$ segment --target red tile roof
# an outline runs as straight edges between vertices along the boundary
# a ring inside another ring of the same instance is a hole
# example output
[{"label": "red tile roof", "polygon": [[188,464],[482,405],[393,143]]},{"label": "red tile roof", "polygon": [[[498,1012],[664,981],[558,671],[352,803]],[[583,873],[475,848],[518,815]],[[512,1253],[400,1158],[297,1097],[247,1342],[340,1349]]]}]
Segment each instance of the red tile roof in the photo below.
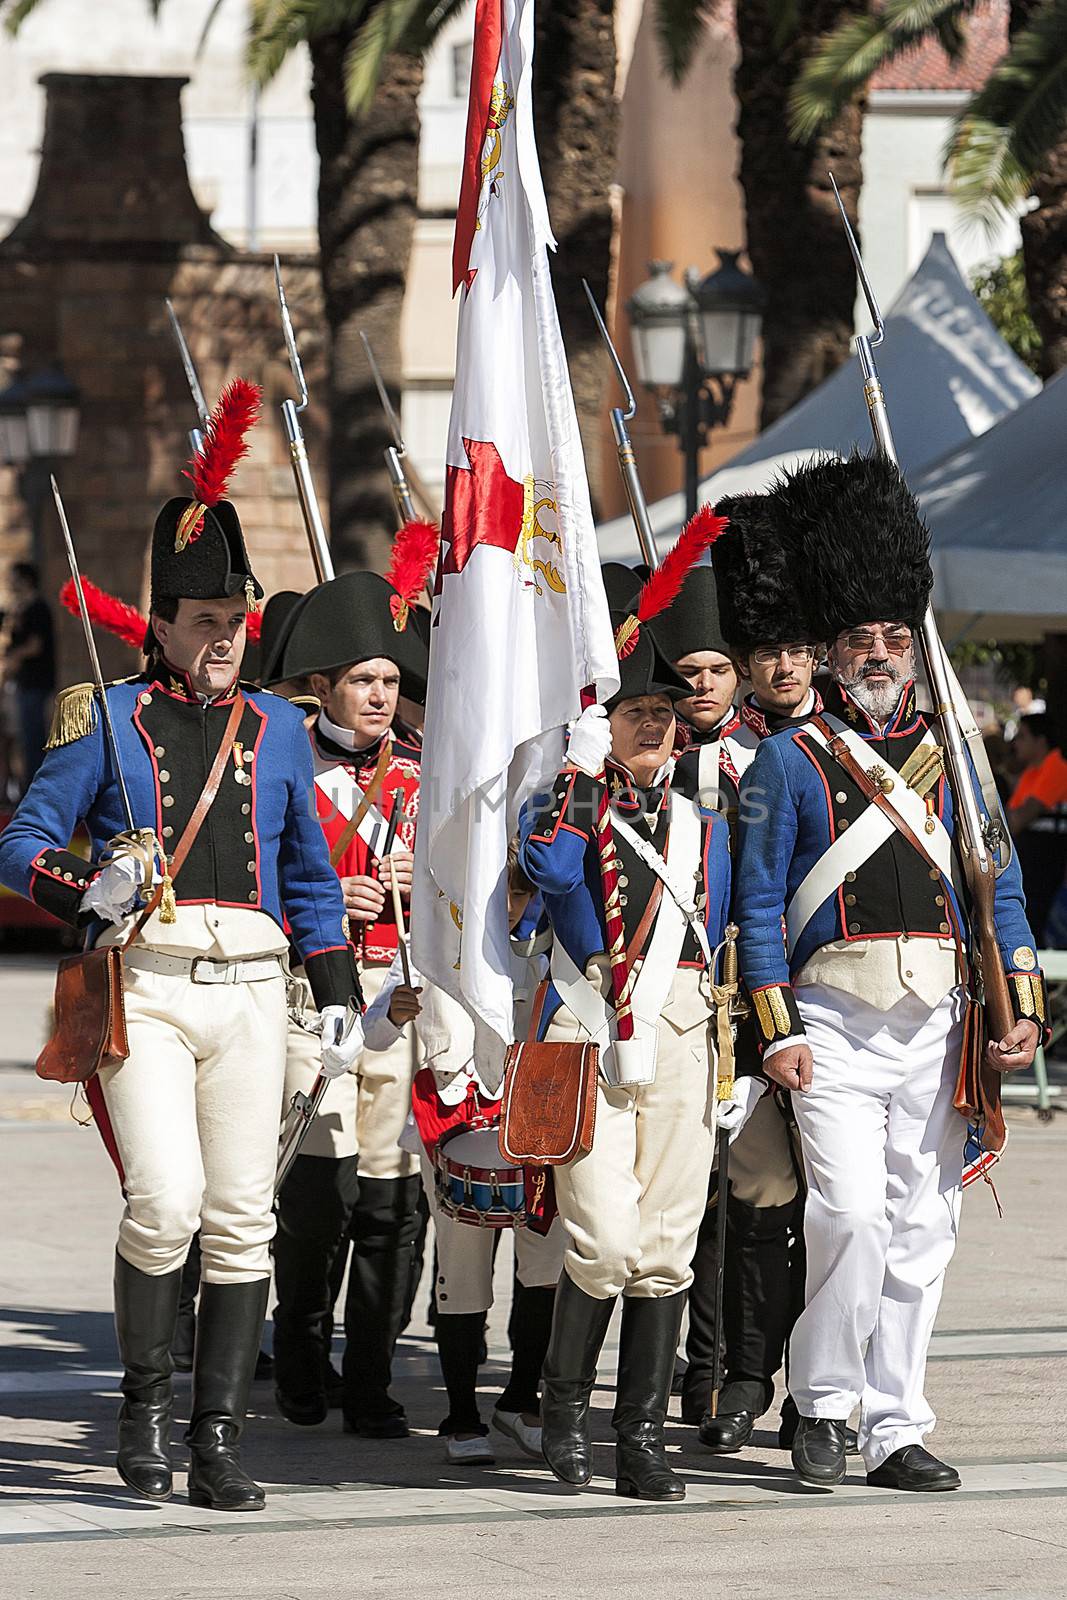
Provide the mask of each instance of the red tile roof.
[{"label": "red tile roof", "polygon": [[963,55],[956,63],[951,62],[941,46],[932,40],[906,52],[873,77],[870,88],[876,91],[975,91],[982,87],[1007,50],[1009,0],[986,0],[965,23],[966,43]]}]

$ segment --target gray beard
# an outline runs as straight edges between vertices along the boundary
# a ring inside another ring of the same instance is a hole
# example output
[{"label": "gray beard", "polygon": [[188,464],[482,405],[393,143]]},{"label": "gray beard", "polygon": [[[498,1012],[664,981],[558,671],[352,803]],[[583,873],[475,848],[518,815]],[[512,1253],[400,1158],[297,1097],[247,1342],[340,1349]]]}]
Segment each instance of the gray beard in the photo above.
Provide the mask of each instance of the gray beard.
[{"label": "gray beard", "polygon": [[861,678],[847,686],[848,692],[873,721],[882,727],[887,723],[897,705],[903,685],[903,681],[894,681],[884,687],[871,685],[867,680]]}]

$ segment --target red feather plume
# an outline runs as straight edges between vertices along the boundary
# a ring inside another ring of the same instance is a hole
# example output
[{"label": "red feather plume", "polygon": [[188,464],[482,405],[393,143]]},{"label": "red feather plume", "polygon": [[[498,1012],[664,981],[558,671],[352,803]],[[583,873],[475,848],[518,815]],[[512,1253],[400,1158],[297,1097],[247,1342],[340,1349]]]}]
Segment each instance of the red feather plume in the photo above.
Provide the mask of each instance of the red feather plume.
[{"label": "red feather plume", "polygon": [[411,605],[418,598],[436,561],[440,546],[440,535],[437,526],[431,522],[417,519],[408,522],[400,529],[393,543],[391,558],[384,576],[403,601]]},{"label": "red feather plume", "polygon": [[247,613],[245,621],[247,643],[256,644],[260,641],[262,626],[262,609]]},{"label": "red feather plume", "polygon": [[246,435],[259,418],[262,388],[238,377],[224,389],[208,423],[202,451],[192,456],[184,474],[193,484],[195,501],[204,506],[214,506],[225,497],[233,470],[248,452]]},{"label": "red feather plume", "polygon": [[[137,650],[143,647],[148,622],[134,606],[115,597],[83,577],[82,584],[90,623],[106,630]],[[60,602],[75,616],[81,615],[74,580],[69,578],[60,591]]]},{"label": "red feather plume", "polygon": [[694,515],[660,565],[650,576],[640,590],[635,613],[637,626],[633,626],[617,649],[620,659],[624,659],[636,646],[639,635],[639,624],[651,620],[672,604],[679,594],[687,574],[728,526],[728,518],[715,515],[713,507],[705,505]]}]

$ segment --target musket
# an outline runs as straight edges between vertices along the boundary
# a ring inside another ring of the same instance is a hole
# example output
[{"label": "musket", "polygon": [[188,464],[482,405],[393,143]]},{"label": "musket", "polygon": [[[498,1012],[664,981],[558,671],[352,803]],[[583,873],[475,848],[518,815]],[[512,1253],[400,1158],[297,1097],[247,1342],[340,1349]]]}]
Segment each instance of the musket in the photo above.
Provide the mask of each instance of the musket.
[{"label": "musket", "polygon": [[609,411],[614,436],[620,472],[643,561],[654,571],[659,565],[658,553],[646,501],[638,473],[632,444],[626,424],[636,413],[636,402],[627,376],[587,280],[583,278],[582,283],[593,316],[602,339],[607,349],[614,371],[626,399],[626,408],[614,407]]},{"label": "musket", "polygon": [[287,398],[282,404],[281,410],[296,488],[318,582],[330,581],[335,575],[328,539],[316,495],[299,415],[308,406],[308,390],[283,285],[278,255],[274,254],[274,270],[284,336],[291,371],[300,399]]},{"label": "musket", "polygon": [[187,381],[199,421],[199,426],[190,430],[188,435],[191,453],[195,456],[202,453],[204,445],[204,435],[209,423],[210,415],[192,356],[176,313],[170,299],[165,297],[165,304]]},{"label": "musket", "polygon": [[[994,926],[995,879],[1011,857],[998,802],[991,805],[986,782],[981,784],[988,811],[984,815],[977,802],[955,698],[961,695],[938,632],[933,606],[929,603],[919,633],[920,647],[944,746],[947,776],[953,793],[964,872],[970,894],[979,975],[991,1039],[1000,1040],[1014,1027],[1014,1014]],[[883,392],[872,351],[884,340],[884,323],[833,173],[829,176],[864,296],[874,324],[874,335],[859,334],[855,339],[863,380],[864,396],[877,452],[899,468]],[[971,747],[977,773],[982,774],[983,764],[973,741]]]},{"label": "musket", "polygon": [[[716,1243],[717,1249],[714,1306],[714,1334],[709,1415],[717,1418],[722,1375],[723,1328],[730,1138],[730,1130],[717,1127]],[[739,991],[737,946],[738,926],[727,924],[722,951],[722,985],[715,991],[718,1004],[727,1006],[732,1035],[736,1030],[736,1022],[748,1011]],[[733,1096],[735,1083],[732,1059],[728,1071],[723,1070],[721,1052],[716,1062],[715,1106],[728,1102]]]},{"label": "musket", "polygon": [[[392,403],[368,336],[361,330],[360,335],[367,357],[380,401],[393,441],[383,452],[394,499],[399,528],[418,517],[413,495],[420,501],[424,513],[431,521],[440,522],[440,510],[408,457],[398,416]],[[432,586],[428,583],[428,588],[432,595]]]},{"label": "musket", "polygon": [[[281,1131],[274,1189],[276,1196],[289,1172],[314,1121],[331,1080],[320,1067],[309,1094],[299,1090],[292,1095]],[[358,1016],[358,1009],[354,1002],[349,1002],[344,1033],[349,1032]],[[316,1028],[309,1028],[312,1032],[321,1030],[321,1021]]]}]

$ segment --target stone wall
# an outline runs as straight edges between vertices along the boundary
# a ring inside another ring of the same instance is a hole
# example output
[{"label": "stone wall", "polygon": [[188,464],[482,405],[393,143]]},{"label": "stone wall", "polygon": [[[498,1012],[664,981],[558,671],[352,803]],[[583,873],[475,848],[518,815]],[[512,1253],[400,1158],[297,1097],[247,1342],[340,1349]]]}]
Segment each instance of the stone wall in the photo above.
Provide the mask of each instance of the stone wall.
[{"label": "stone wall", "polygon": [[[235,251],[214,235],[190,193],[181,142],[180,79],[102,78],[50,73],[45,80],[48,102],[38,190],[26,215],[0,246],[0,357],[7,375],[58,363],[82,393],[82,420],[77,455],[63,464],[59,476],[83,571],[99,585],[145,608],[148,538],[158,505],[182,489],[188,430],[197,421],[164,306],[170,297],[187,336],[209,406],[227,380],[239,375],[264,385],[263,418],[232,484],[255,569],[266,590],[308,587],[315,579],[289,465],[278,406],[293,391],[275,295],[272,257]],[[283,274],[312,398],[303,422],[325,517],[325,414],[315,399],[325,393],[320,279],[315,258],[283,258]],[[0,468],[0,561],[29,554],[30,534],[14,471]],[[56,595],[67,574],[58,525],[50,505],[45,511],[43,547],[46,592]],[[65,614],[59,630],[61,683],[87,676],[80,626]],[[136,658],[117,641],[100,642],[105,673],[135,671]]]}]

